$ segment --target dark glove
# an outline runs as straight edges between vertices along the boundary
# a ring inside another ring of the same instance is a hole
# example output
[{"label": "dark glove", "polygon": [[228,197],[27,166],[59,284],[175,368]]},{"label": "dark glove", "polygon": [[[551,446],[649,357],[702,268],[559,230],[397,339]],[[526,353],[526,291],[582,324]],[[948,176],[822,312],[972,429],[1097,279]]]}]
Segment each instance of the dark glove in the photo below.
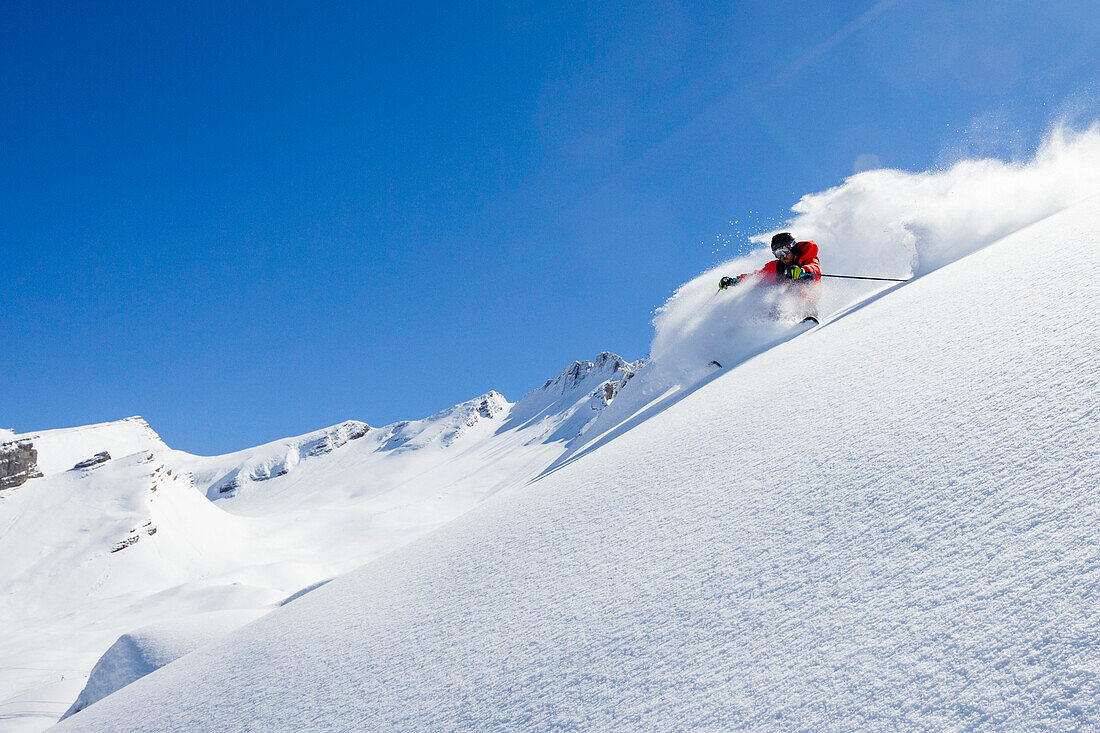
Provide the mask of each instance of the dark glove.
[{"label": "dark glove", "polygon": [[722,278],[719,283],[719,289],[722,290],[726,289],[729,287],[737,285],[740,281],[740,277],[731,277],[727,276]]},{"label": "dark glove", "polygon": [[815,277],[815,273],[807,271],[800,266],[796,265],[787,268],[784,273],[785,277],[792,280],[807,279],[812,279]]}]

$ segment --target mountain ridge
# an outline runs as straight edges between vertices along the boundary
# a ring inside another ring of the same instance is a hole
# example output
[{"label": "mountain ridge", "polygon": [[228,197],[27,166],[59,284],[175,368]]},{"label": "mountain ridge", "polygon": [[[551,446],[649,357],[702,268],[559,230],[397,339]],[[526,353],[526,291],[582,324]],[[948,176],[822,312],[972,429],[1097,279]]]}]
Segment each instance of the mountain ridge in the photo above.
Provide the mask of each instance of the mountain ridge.
[{"label": "mountain ridge", "polygon": [[[23,634],[0,638],[0,656],[13,665],[0,669],[0,689],[12,691],[0,704],[18,711],[26,700],[80,700],[80,708],[131,678],[110,673],[128,664],[117,655],[162,647],[180,654],[189,646],[171,640],[219,636],[289,598],[401,545],[461,514],[502,487],[531,477],[564,449],[564,444],[596,416],[606,401],[596,396],[610,380],[625,379],[630,362],[603,353],[593,361],[574,362],[555,377],[514,404],[493,390],[423,418],[377,427],[353,420],[221,456],[196,456],[170,448],[141,416],[68,428],[12,433],[8,444],[37,452],[43,474],[0,493],[0,553],[24,558],[26,547],[38,547],[32,563],[9,562],[0,572],[0,618]],[[77,685],[116,640],[137,628],[147,628],[140,645],[122,644],[84,691]],[[188,636],[185,619],[232,610],[202,637]],[[30,731],[66,712],[57,708],[41,723],[32,715],[19,724]],[[68,669],[60,681],[47,670]],[[147,652],[162,663],[170,654]],[[150,669],[136,660],[134,669]]]}]

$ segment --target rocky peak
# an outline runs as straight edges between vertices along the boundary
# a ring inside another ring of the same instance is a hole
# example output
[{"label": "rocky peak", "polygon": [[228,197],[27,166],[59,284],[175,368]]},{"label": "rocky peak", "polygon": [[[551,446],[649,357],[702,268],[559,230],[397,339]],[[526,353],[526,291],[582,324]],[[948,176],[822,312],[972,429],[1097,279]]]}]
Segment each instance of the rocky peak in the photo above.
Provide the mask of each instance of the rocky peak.
[{"label": "rocky peak", "polygon": [[495,391],[490,391],[484,395],[458,404],[422,420],[398,422],[381,429],[385,431],[385,436],[380,445],[380,450],[414,450],[435,442],[444,447],[451,445],[456,439],[483,420],[492,420],[508,411],[510,404],[503,395]]},{"label": "rocky peak", "polygon": [[494,390],[481,397],[478,403],[477,410],[479,416],[486,418],[492,418],[499,414],[507,409],[508,403],[505,397]]},{"label": "rocky peak", "polygon": [[326,454],[366,435],[372,428],[365,423],[358,421],[347,421],[326,430],[320,435],[304,442],[301,447],[301,452],[312,457]]},{"label": "rocky peak", "polygon": [[563,394],[578,387],[583,381],[587,390],[589,379],[594,377],[602,382],[607,381],[625,382],[636,370],[637,364],[628,362],[618,355],[606,351],[600,353],[594,361],[576,361],[560,373],[556,378],[549,380],[543,385],[542,389],[552,391]]},{"label": "rocky peak", "polygon": [[234,494],[246,484],[265,481],[283,476],[291,472],[303,461],[323,456],[341,448],[353,441],[360,439],[373,430],[367,423],[351,420],[319,431],[273,443],[252,450],[242,462],[215,479],[206,491],[209,498],[220,498]]},{"label": "rocky peak", "polygon": [[634,366],[617,355],[606,351],[600,353],[596,358],[594,365],[595,369],[602,371],[606,369],[611,369],[616,371],[625,369]]}]

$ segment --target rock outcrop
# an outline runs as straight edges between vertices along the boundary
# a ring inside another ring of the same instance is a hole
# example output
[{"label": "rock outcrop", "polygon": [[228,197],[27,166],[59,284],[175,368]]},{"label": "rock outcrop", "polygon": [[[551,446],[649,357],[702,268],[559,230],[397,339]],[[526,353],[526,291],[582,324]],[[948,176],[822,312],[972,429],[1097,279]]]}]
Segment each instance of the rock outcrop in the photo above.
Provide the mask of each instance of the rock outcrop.
[{"label": "rock outcrop", "polygon": [[298,466],[301,461],[326,455],[366,435],[373,430],[368,424],[357,421],[347,421],[331,428],[259,447],[254,454],[215,480],[206,490],[207,496],[212,499],[234,495],[236,491],[251,482],[261,482],[285,475]]},{"label": "rock outcrop", "polygon": [[89,468],[106,462],[112,459],[108,451],[97,452],[93,457],[81,461],[75,464],[74,469],[80,469]]},{"label": "rock outcrop", "polygon": [[18,440],[0,444],[0,490],[13,488],[21,485],[31,478],[37,478],[42,476],[37,466],[37,452],[32,442],[25,440]]}]

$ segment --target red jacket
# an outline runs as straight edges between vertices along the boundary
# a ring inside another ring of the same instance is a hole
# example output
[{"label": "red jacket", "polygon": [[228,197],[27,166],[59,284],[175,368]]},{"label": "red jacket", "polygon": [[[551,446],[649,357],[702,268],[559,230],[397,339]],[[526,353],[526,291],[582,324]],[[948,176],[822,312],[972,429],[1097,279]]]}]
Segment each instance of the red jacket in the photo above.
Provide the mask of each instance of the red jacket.
[{"label": "red jacket", "polygon": [[[796,260],[791,265],[798,265],[808,272],[821,275],[821,268],[818,256],[818,245],[812,241],[802,241],[797,243],[791,248]],[[776,259],[766,263],[761,269],[757,270],[754,274],[762,276],[763,283],[767,284],[769,277],[777,282],[787,281],[784,275],[784,269],[779,269],[780,262]],[[814,277],[813,281],[820,281],[820,277]],[[743,274],[741,278],[747,277]]]}]

